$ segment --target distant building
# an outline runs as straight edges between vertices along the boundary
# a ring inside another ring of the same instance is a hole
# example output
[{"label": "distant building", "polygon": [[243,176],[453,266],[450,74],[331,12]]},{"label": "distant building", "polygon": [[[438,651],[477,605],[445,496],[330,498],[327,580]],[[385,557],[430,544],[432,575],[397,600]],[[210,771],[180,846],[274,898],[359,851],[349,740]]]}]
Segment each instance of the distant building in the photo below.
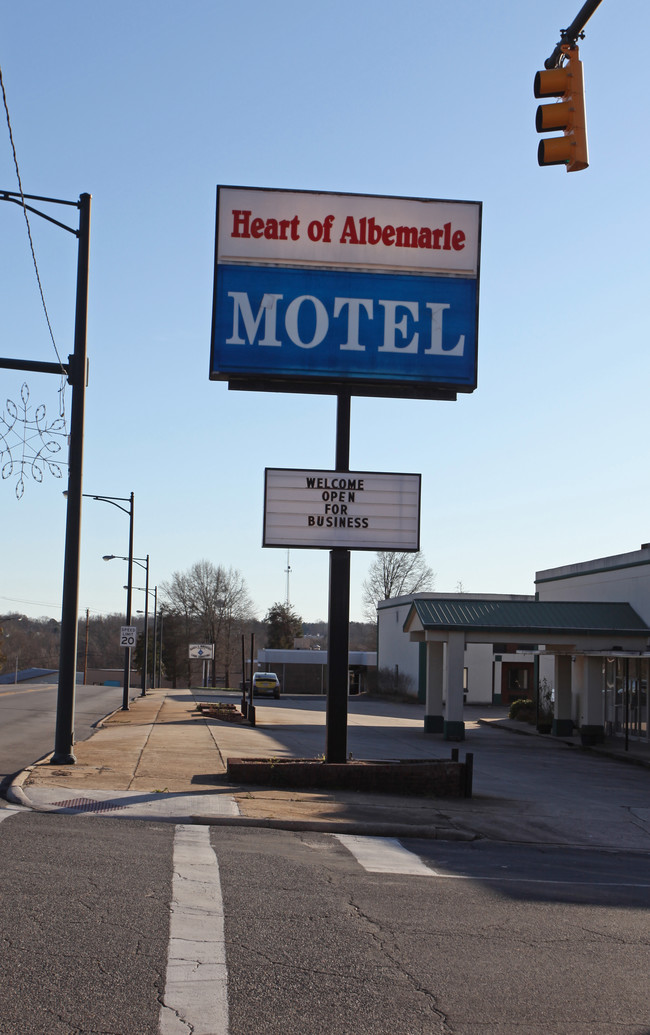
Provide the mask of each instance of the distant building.
[{"label": "distant building", "polygon": [[[279,676],[282,693],[323,694],[327,693],[327,671],[328,651],[321,648],[286,650],[264,648],[259,650],[257,656],[258,669],[275,672]],[[365,692],[368,684],[368,674],[376,669],[378,655],[374,652],[349,651],[349,693],[354,694]]]},{"label": "distant building", "polygon": [[34,682],[49,683],[58,681],[58,670],[54,670],[38,668],[29,668],[0,675],[0,685],[12,684],[26,682]]}]

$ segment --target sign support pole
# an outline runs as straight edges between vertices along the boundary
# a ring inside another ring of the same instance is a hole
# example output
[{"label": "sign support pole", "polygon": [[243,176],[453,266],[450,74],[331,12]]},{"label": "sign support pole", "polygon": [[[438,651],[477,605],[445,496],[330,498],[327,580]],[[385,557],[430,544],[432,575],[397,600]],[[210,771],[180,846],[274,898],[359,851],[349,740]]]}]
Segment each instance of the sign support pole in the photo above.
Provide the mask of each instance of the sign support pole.
[{"label": "sign support pole", "polygon": [[[350,565],[350,550],[343,548],[335,548],[330,551],[330,572],[328,628],[328,680],[326,726],[326,762],[333,763],[347,762],[347,719],[348,697]],[[337,399],[336,450],[336,472],[349,471],[351,391],[339,391]]]}]

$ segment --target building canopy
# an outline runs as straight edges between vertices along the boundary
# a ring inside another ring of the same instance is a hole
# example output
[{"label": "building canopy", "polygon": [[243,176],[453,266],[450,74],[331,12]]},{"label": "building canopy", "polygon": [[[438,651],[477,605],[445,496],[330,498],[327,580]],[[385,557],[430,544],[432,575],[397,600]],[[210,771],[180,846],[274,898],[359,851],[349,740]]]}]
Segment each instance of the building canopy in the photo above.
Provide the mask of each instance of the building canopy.
[{"label": "building canopy", "polygon": [[629,603],[617,602],[590,602],[486,599],[456,596],[452,598],[414,598],[403,628],[415,640],[446,639],[451,632],[464,632],[466,642],[488,642],[500,640],[512,643],[544,643],[549,650],[550,641],[559,651],[572,649],[577,651],[633,649],[639,651],[647,649],[650,636],[650,629]]}]

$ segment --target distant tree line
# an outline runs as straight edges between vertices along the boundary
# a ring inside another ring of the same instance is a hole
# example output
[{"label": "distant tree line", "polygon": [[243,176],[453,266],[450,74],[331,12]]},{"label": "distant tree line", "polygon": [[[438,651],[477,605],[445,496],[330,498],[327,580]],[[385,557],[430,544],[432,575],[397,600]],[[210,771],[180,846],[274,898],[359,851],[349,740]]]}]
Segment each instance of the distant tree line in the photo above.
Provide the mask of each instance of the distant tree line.
[{"label": "distant tree line", "polygon": [[[149,614],[147,673],[159,672],[174,685],[195,685],[201,674],[201,663],[189,660],[189,645],[195,643],[214,644],[214,663],[209,674],[212,685],[231,685],[242,676],[242,643],[248,659],[252,641],[256,652],[263,647],[292,649],[296,639],[308,646],[327,648],[327,622],[306,622],[286,603],[275,602],[260,620],[240,571],[204,560],[176,573],[159,587],[156,644],[153,640],[153,614]],[[377,553],[363,587],[366,622],[350,622],[350,650],[376,650],[375,604],[378,600],[431,588],[436,577],[419,554]],[[59,669],[60,622],[51,618],[30,618],[15,612],[0,618],[0,672],[32,668]],[[95,615],[88,612],[79,619],[77,670],[123,668],[124,650],[119,645],[119,631],[125,620],[123,614]],[[141,672],[144,660],[144,617],[136,615],[131,622],[138,630],[138,638],[131,665]],[[162,657],[159,649],[162,626]]]}]

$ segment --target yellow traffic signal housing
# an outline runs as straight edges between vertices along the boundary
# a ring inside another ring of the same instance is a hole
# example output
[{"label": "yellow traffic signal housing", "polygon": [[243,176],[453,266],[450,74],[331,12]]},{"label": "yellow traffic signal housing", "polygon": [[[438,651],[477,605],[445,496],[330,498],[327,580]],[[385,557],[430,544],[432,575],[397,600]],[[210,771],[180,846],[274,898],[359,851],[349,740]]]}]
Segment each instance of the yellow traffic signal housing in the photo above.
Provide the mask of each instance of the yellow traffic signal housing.
[{"label": "yellow traffic signal housing", "polygon": [[554,103],[538,106],[536,116],[536,130],[541,133],[563,129],[563,136],[546,138],[540,141],[538,149],[538,162],[540,166],[565,164],[568,172],[585,169],[589,166],[582,63],[579,59],[578,47],[565,45],[562,49],[565,63],[560,67],[536,72],[533,95],[537,98],[552,97],[559,99]]}]

